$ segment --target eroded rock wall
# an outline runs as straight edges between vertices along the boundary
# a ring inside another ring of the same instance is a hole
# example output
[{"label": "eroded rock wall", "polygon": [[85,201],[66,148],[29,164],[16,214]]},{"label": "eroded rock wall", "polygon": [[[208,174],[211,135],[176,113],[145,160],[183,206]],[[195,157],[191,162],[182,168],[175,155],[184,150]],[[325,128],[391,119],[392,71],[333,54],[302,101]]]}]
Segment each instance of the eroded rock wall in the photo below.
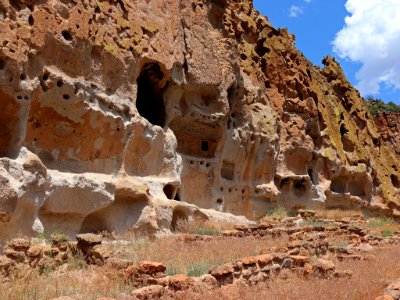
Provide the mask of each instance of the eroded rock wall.
[{"label": "eroded rock wall", "polygon": [[302,208],[368,206],[397,214],[400,201],[398,181],[400,163],[392,149],[384,143],[358,92],[348,83],[339,65],[331,58],[325,58],[323,70],[314,66],[295,48],[294,37],[284,30],[277,30],[252,7],[251,1],[227,0],[110,1],[74,0],[12,1],[0,0],[0,100],[3,108],[0,114],[0,235],[12,235],[19,231],[25,234],[60,229],[72,234],[82,231],[123,230],[130,227],[150,231],[168,227],[177,219],[206,214],[188,203],[256,218],[278,203],[289,208]]},{"label": "eroded rock wall", "polygon": [[397,155],[400,156],[400,113],[388,112],[379,112],[374,118],[376,124],[378,128],[382,135],[382,139],[389,144],[389,146],[393,148]]}]

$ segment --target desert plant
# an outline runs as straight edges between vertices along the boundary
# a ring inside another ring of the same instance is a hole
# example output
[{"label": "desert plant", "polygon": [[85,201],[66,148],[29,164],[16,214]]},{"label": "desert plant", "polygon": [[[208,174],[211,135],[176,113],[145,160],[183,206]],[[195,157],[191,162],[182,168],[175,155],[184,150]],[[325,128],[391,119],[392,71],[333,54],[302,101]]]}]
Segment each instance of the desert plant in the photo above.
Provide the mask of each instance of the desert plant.
[{"label": "desert plant", "polygon": [[166,271],[166,275],[169,276],[173,276],[178,274],[179,273],[175,267],[168,265]]},{"label": "desert plant", "polygon": [[278,217],[283,218],[288,216],[288,213],[285,208],[284,208],[280,206],[273,208],[267,211],[266,216],[271,217]]},{"label": "desert plant", "polygon": [[202,261],[192,264],[190,264],[187,268],[187,275],[190,276],[194,277],[198,277],[207,273],[211,267],[211,266],[209,263]]},{"label": "desert plant", "polygon": [[393,230],[382,230],[381,233],[383,237],[392,237],[394,234]]},{"label": "desert plant", "polygon": [[396,223],[395,222],[392,218],[390,218],[383,216],[384,217],[376,218],[372,218],[368,220],[368,226],[371,228],[377,228],[388,225],[392,225]]},{"label": "desert plant", "polygon": [[345,248],[349,246],[350,245],[348,241],[339,241],[341,242],[337,242],[335,246],[339,248]]}]

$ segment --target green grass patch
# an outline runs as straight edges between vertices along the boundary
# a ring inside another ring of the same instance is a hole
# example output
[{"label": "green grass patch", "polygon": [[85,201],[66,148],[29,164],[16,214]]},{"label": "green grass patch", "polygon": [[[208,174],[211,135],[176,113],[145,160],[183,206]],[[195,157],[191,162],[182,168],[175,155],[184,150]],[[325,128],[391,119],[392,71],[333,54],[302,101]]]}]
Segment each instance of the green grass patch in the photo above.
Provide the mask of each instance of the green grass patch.
[{"label": "green grass patch", "polygon": [[283,218],[288,216],[288,213],[285,208],[279,206],[275,208],[273,208],[267,211],[266,216],[271,217],[279,217]]},{"label": "green grass patch", "polygon": [[338,242],[335,246],[339,248],[347,248],[349,246],[349,242],[347,241],[340,241],[342,242]]},{"label": "green grass patch", "polygon": [[216,229],[212,228],[202,227],[195,229],[193,233],[198,235],[213,236],[220,236],[221,234],[221,232]]},{"label": "green grass patch", "polygon": [[211,265],[206,262],[201,261],[201,262],[196,263],[188,266],[187,269],[187,275],[193,277],[198,277],[208,273],[211,267]]},{"label": "green grass patch", "polygon": [[382,230],[381,233],[383,237],[392,237],[394,234],[395,233],[391,230]]},{"label": "green grass patch", "polygon": [[172,266],[168,265],[166,271],[166,275],[169,276],[173,276],[178,274],[179,273],[176,268],[175,268]]},{"label": "green grass patch", "polygon": [[391,218],[385,217],[381,217],[379,218],[373,218],[368,221],[368,226],[371,228],[378,228],[384,226],[390,225],[394,225],[395,223],[395,221]]}]

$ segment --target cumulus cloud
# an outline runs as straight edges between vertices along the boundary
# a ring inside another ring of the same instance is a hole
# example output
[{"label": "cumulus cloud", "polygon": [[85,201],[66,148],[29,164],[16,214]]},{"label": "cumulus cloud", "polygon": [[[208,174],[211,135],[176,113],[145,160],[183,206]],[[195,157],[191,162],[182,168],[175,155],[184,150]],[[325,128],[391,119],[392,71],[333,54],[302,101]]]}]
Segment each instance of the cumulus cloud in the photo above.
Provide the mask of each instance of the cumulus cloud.
[{"label": "cumulus cloud", "polygon": [[298,6],[294,5],[292,5],[289,9],[289,17],[294,17],[294,18],[299,16],[299,15],[303,13],[303,9]]},{"label": "cumulus cloud", "polygon": [[352,61],[361,63],[362,65],[356,76],[358,81],[358,87],[363,95],[379,93],[381,85],[384,84],[400,89],[400,0],[347,0],[346,4],[346,8],[350,15],[345,18],[345,25],[343,29],[338,32],[333,43],[334,51],[342,58],[346,58]]}]

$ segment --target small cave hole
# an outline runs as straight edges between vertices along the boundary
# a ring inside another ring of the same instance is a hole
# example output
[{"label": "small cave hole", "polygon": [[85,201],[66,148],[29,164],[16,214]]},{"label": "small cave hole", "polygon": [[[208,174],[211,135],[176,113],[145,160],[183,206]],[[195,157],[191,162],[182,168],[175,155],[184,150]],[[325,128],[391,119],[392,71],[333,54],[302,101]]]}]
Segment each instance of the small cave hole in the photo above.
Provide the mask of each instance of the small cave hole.
[{"label": "small cave hole", "polygon": [[58,79],[56,84],[58,88],[59,87],[62,87],[64,83],[62,79]]},{"label": "small cave hole", "polygon": [[295,181],[294,184],[294,188],[299,191],[304,192],[306,191],[306,187],[302,181]]},{"label": "small cave hole", "polygon": [[28,22],[30,26],[33,26],[34,24],[34,19],[32,15],[30,15],[28,19]]},{"label": "small cave hole", "polygon": [[61,33],[63,37],[66,41],[72,41],[73,38],[71,34],[68,30],[63,30]]},{"label": "small cave hole", "polygon": [[208,141],[202,141],[201,144],[201,150],[204,152],[208,152],[209,150],[209,145]]},{"label": "small cave hole", "polygon": [[64,94],[63,97],[64,100],[69,100],[70,98],[70,96],[66,94]]},{"label": "small cave hole", "polygon": [[152,63],[145,65],[140,75],[137,80],[137,84],[138,88],[136,105],[138,110],[139,114],[150,122],[151,124],[161,126],[159,127],[164,127],[166,119],[166,115],[164,102],[163,97],[163,91],[159,85],[160,80],[164,77],[159,65],[155,63]]},{"label": "small cave hole", "polygon": [[24,73],[23,72],[20,76],[20,80],[24,81],[25,80],[27,79],[27,75]]},{"label": "small cave hole", "polygon": [[400,181],[398,177],[394,175],[391,175],[391,179],[393,186],[397,188],[398,189],[400,189]]},{"label": "small cave hole", "polygon": [[4,70],[6,65],[6,64],[5,60],[4,60],[0,58],[0,70]]},{"label": "small cave hole", "polygon": [[219,205],[223,205],[224,202],[223,199],[217,199],[216,203]]},{"label": "small cave hole", "polygon": [[226,161],[224,160],[222,164],[221,171],[221,177],[228,180],[232,181],[234,179],[234,175],[235,165],[233,162]]},{"label": "small cave hole", "polygon": [[175,198],[177,191],[176,187],[175,186],[171,184],[168,184],[164,186],[163,191],[166,197],[169,199],[173,200]]},{"label": "small cave hole", "polygon": [[347,128],[346,128],[344,124],[342,124],[340,128],[340,132],[342,137],[348,132],[349,132]]},{"label": "small cave hole", "polygon": [[45,81],[49,80],[50,74],[49,72],[45,72],[42,77],[42,80]]},{"label": "small cave hole", "polygon": [[265,43],[266,39],[260,39],[257,43],[255,49],[255,51],[259,57],[263,57],[265,54],[270,52],[270,50],[269,48],[264,46],[264,41]]}]

